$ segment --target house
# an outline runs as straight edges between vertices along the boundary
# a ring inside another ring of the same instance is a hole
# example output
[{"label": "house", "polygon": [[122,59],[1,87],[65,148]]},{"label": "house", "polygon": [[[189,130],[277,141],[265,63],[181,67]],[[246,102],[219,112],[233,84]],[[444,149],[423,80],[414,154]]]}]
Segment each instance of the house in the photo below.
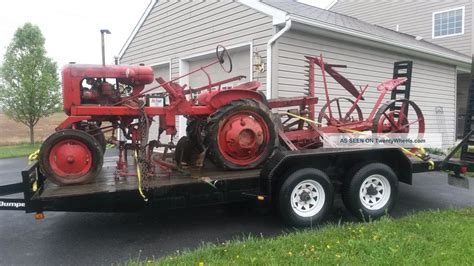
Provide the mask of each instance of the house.
[{"label": "house", "polygon": [[[392,78],[393,62],[403,60],[412,60],[414,64],[411,97],[424,111],[427,131],[443,133],[445,147],[453,144],[455,137],[456,95],[456,77],[458,69],[469,69],[471,60],[466,55],[423,40],[418,40],[413,36],[367,23],[357,19],[294,1],[241,0],[237,1],[152,1],[120,52],[120,62],[124,64],[144,64],[152,66],[158,76],[173,78],[205,64],[215,59],[215,48],[218,43],[229,48],[234,64],[234,70],[231,74],[223,73],[218,65],[208,70],[212,78],[217,80],[236,75],[246,75],[245,81],[256,80],[262,83],[261,91],[269,98],[305,95],[308,91],[307,84],[305,55],[324,55],[327,63],[348,65],[339,71],[357,86],[369,85],[365,100],[360,105],[366,117],[371,110],[378,95],[376,87],[380,82]],[[195,87],[208,83],[206,76],[202,74],[183,78],[179,82]],[[329,79],[330,97],[350,96],[335,82]],[[321,76],[318,72],[316,93],[321,99],[316,108],[320,109],[325,102],[321,86]],[[180,135],[185,133],[185,118],[179,120]]]},{"label": "house", "polygon": [[[427,41],[453,50],[471,57],[474,52],[474,19],[473,12],[474,6],[472,0],[438,1],[378,1],[356,0],[335,0],[329,10],[342,14],[348,15],[373,24],[379,25],[386,28],[412,35]],[[457,71],[457,133],[458,137],[462,137],[467,104],[467,91],[470,80],[470,72],[458,66]]]}]

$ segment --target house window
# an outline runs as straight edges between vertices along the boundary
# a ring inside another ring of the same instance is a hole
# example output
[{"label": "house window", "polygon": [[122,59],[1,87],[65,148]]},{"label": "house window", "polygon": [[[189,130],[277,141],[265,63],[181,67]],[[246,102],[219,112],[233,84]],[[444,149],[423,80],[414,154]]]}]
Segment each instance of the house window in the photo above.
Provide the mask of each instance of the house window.
[{"label": "house window", "polygon": [[457,8],[433,13],[433,38],[439,38],[444,37],[464,34],[464,7]]}]

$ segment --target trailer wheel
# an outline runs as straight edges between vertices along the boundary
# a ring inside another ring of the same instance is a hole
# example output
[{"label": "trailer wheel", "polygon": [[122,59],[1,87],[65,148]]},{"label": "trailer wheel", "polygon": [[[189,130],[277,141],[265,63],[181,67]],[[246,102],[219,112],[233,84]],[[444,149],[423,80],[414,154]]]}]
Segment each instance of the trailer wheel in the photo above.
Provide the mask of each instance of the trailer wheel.
[{"label": "trailer wheel", "polygon": [[367,221],[370,219],[378,219],[390,211],[394,206],[398,192],[398,180],[396,175],[390,167],[381,163],[371,163],[355,169],[347,177],[344,184],[342,197],[345,205],[351,212],[355,216],[362,220]]},{"label": "trailer wheel", "polygon": [[51,181],[59,185],[70,185],[87,183],[91,181],[98,175],[102,168],[103,160],[103,153],[99,143],[94,137],[84,131],[71,129],[65,129],[57,132],[48,137],[42,145],[39,154],[39,163],[42,173]]},{"label": "trailer wheel", "polygon": [[296,171],[288,176],[280,188],[278,206],[279,212],[282,218],[290,225],[298,227],[306,227],[316,225],[324,219],[332,207],[334,195],[334,188],[328,176],[323,172],[317,169],[311,168],[305,168]]}]

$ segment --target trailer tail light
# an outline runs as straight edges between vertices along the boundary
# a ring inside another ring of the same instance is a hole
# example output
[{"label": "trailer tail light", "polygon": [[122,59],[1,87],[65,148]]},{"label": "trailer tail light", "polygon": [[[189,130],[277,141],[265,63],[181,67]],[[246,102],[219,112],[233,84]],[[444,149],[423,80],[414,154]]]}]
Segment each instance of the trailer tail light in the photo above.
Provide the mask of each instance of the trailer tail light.
[{"label": "trailer tail light", "polygon": [[468,172],[468,168],[466,166],[462,166],[459,168],[459,172],[462,174],[464,174]]},{"label": "trailer tail light", "polygon": [[44,213],[42,212],[38,212],[36,213],[35,214],[35,219],[38,220],[44,219]]}]

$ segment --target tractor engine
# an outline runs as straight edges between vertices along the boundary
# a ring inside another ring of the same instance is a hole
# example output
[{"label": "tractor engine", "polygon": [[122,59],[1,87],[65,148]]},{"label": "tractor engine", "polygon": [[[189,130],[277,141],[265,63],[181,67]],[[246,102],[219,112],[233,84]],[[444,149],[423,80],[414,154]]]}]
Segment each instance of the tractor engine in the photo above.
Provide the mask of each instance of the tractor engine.
[{"label": "tractor engine", "polygon": [[119,102],[129,96],[133,96],[138,94],[143,90],[145,85],[153,82],[154,76],[152,68],[144,66],[125,66],[109,65],[105,66],[99,65],[89,65],[69,64],[63,68],[62,72],[63,84],[64,110],[66,114],[70,115],[71,107],[85,104],[112,105]]},{"label": "tractor engine", "polygon": [[92,79],[94,78],[86,78],[83,83],[88,84],[85,86],[81,86],[81,103],[86,104],[92,104],[109,105],[117,103],[121,100],[121,94],[120,90],[110,83],[100,78]]}]

